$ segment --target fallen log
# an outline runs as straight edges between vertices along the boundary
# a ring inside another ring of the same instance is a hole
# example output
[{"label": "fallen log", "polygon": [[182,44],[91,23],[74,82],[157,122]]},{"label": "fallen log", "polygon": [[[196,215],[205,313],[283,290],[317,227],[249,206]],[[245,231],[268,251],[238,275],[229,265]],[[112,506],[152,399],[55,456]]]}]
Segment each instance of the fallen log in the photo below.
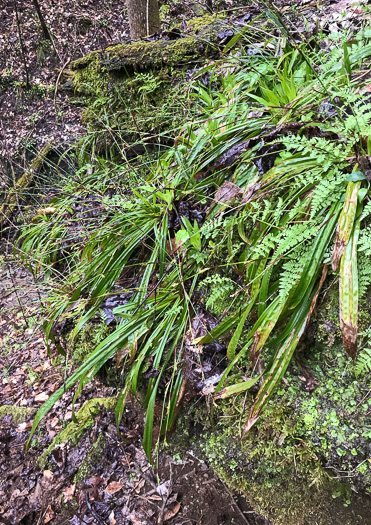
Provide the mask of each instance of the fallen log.
[{"label": "fallen log", "polygon": [[0,225],[4,224],[5,221],[9,219],[17,205],[24,195],[25,190],[30,187],[34,179],[35,175],[41,168],[46,156],[52,148],[52,144],[48,142],[40,151],[20,178],[15,182],[13,187],[9,191],[3,203],[0,208]]}]

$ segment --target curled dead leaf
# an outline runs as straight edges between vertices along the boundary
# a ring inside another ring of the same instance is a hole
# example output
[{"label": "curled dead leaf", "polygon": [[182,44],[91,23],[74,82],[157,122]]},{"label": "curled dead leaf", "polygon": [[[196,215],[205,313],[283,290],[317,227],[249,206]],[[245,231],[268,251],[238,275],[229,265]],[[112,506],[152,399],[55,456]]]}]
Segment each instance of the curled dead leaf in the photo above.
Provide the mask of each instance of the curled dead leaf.
[{"label": "curled dead leaf", "polygon": [[233,199],[237,197],[242,197],[243,191],[235,184],[229,181],[225,181],[223,185],[219,187],[215,195],[215,201],[220,204],[221,203],[228,203]]},{"label": "curled dead leaf", "polygon": [[173,518],[179,511],[181,506],[179,502],[175,504],[174,508],[166,512],[163,519],[164,522],[169,520]]},{"label": "curled dead leaf", "polygon": [[44,522],[45,524],[49,522],[53,519],[55,514],[51,506],[49,506],[46,513],[44,518]]}]

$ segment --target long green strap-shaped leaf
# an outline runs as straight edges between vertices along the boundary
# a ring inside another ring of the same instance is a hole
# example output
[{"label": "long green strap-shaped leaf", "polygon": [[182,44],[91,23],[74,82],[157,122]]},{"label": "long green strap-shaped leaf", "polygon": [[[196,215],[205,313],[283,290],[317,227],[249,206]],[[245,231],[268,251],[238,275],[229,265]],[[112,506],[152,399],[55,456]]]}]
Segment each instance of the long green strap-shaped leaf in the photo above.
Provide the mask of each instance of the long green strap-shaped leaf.
[{"label": "long green strap-shaped leaf", "polygon": [[251,388],[258,381],[261,376],[257,376],[256,378],[252,378],[248,380],[226,387],[214,395],[214,400],[220,399],[224,399],[243,392]]},{"label": "long green strap-shaped leaf", "polygon": [[353,359],[356,357],[357,347],[358,315],[358,279],[357,256],[357,247],[360,229],[360,220],[358,219],[355,224],[353,232],[351,237],[342,256],[340,266],[339,294],[340,298],[340,320],[342,336],[345,349],[349,356]]},{"label": "long green strap-shaped leaf", "polygon": [[264,345],[276,324],[279,318],[285,303],[279,295],[265,310],[257,322],[260,325],[255,329],[256,324],[253,329],[255,333],[248,334],[254,337],[254,341],[250,353],[252,363],[254,366],[258,358]]},{"label": "long green strap-shaped leaf", "polygon": [[129,336],[134,334],[143,327],[145,321],[148,317],[148,313],[144,312],[143,314],[136,317],[129,323],[118,327],[114,333],[109,336],[103,341],[97,347],[89,356],[85,362],[75,371],[57,391],[53,393],[50,397],[40,408],[36,414],[28,441],[26,447],[26,451],[29,449],[33,435],[40,421],[49,411],[68,389],[72,387],[77,381],[83,380],[89,373],[90,379],[98,372],[99,366],[108,360],[117,350],[121,346],[128,340]]},{"label": "long green strap-shaped leaf", "polygon": [[[151,460],[151,456],[153,433],[153,427],[155,404],[158,387],[163,373],[167,366],[170,358],[172,355],[179,341],[181,336],[184,336],[187,320],[187,305],[185,305],[180,316],[180,325],[175,338],[162,366],[151,393],[149,397],[146,413],[145,425],[143,437],[143,448],[150,462]],[[180,386],[180,380],[176,381],[176,385]]]},{"label": "long green strap-shaped leaf", "polygon": [[272,363],[265,372],[266,378],[258,393],[250,411],[242,433],[242,440],[249,430],[257,421],[263,408],[278,385],[284,374],[289,364],[295,349],[306,327],[309,322],[320,290],[327,274],[327,268],[325,267],[318,285],[315,292],[311,293],[313,289],[309,288],[299,308],[299,319],[290,319],[288,324],[290,328],[290,334],[281,346],[277,350],[272,360]]},{"label": "long green strap-shaped leaf", "polygon": [[335,224],[336,224],[341,207],[341,203],[338,202],[332,205],[326,218],[318,232],[312,245],[312,248],[308,256],[300,278],[290,302],[290,309],[296,308],[302,301],[313,279],[317,273],[324,256],[325,251],[334,232]]},{"label": "long green strap-shaped leaf", "polygon": [[336,271],[342,256],[347,246],[352,233],[357,209],[357,199],[359,190],[361,185],[361,181],[354,182],[348,182],[344,205],[340,215],[338,224],[336,230],[336,238],[332,258],[332,267],[333,271]]},{"label": "long green strap-shaped leaf", "polygon": [[232,361],[235,357],[235,351],[237,347],[244,326],[247,318],[253,307],[257,296],[257,291],[255,295],[250,301],[248,305],[243,311],[241,315],[240,320],[228,346],[227,353],[228,359]]}]

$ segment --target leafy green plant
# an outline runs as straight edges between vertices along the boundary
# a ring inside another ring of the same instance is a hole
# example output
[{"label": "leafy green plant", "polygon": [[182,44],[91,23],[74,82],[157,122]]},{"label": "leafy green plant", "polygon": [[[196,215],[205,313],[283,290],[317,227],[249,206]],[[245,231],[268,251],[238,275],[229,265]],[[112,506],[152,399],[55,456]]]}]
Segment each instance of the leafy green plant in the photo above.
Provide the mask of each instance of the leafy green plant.
[{"label": "leafy green plant", "polygon": [[371,350],[370,348],[366,348],[362,350],[357,358],[355,365],[355,373],[357,377],[359,377],[367,374],[371,372]]},{"label": "leafy green plant", "polygon": [[[72,338],[98,313],[103,300],[116,293],[126,292],[131,299],[114,310],[118,325],[37,412],[30,439],[40,420],[67,389],[79,382],[75,398],[109,358],[119,351],[124,355],[126,381],[118,400],[116,415],[120,421],[129,391],[137,394],[143,373],[150,365],[155,372],[146,387],[145,403],[147,411],[143,445],[149,457],[152,448],[156,397],[161,387],[163,400],[161,434],[172,427],[188,377],[184,366],[185,340],[202,345],[224,337],[229,340],[227,355],[230,361],[216,390],[215,399],[246,391],[260,379],[260,386],[241,436],[253,426],[281,380],[312,315],[331,262],[334,275],[340,266],[340,313],[345,350],[355,358],[357,336],[358,290],[364,290],[371,279],[367,264],[370,241],[360,247],[360,239],[370,239],[368,183],[365,173],[371,142],[371,105],[365,99],[360,82],[351,81],[351,74],[371,52],[367,39],[362,35],[363,46],[350,44],[341,48],[346,64],[339,69],[333,59],[340,50],[313,52],[309,46],[285,45],[283,57],[264,49],[263,54],[242,57],[236,70],[221,81],[219,93],[198,86],[195,92],[204,109],[197,120],[184,124],[173,145],[156,157],[128,161],[118,167],[92,155],[93,162],[76,174],[53,202],[55,213],[31,225],[25,233],[22,251],[37,260],[31,264],[36,273],[45,267],[56,273],[56,263],[63,261],[66,276],[60,275],[51,298],[45,332],[51,338],[54,324],[67,316],[76,320]],[[193,331],[192,319],[197,316],[196,294],[207,286],[206,306],[210,307],[228,294],[232,296],[217,327],[199,338]],[[223,389],[227,375],[238,362],[252,367],[253,379]],[[99,200],[99,217],[74,211],[74,203],[93,199]],[[181,210],[180,203],[204,209],[203,221],[191,220]],[[219,197],[227,181],[234,190],[234,198]],[[129,187],[118,181],[127,172]],[[322,116],[325,103],[332,107],[328,115]],[[65,244],[70,237],[73,249]],[[218,64],[213,74],[218,75]]]}]

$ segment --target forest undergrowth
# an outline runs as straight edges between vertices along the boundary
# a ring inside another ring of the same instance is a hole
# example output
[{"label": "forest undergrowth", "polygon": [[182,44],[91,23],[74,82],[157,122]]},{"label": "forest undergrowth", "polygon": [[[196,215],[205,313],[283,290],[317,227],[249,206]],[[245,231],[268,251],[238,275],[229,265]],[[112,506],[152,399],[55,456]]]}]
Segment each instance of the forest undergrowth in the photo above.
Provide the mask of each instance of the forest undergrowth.
[{"label": "forest undergrowth", "polygon": [[[67,321],[72,328],[68,337],[71,343],[91,320],[100,317],[107,322],[107,306],[114,306],[108,335],[37,412],[29,440],[40,421],[65,391],[78,383],[74,399],[112,356],[117,355],[125,378],[116,404],[116,419],[120,422],[128,395],[143,392],[146,416],[143,444],[149,458],[155,440],[172,428],[191,380],[190,360],[201,361],[205,346],[215,342],[227,346],[224,370],[210,379],[206,393],[214,402],[255,387],[257,392],[242,429],[241,439],[258,420],[263,408],[280,383],[314,311],[326,278],[339,281],[341,331],[345,350],[353,362],[356,376],[371,373],[371,351],[365,348],[359,353],[358,304],[371,282],[371,243],[369,182],[371,178],[371,86],[369,67],[371,52],[371,30],[368,26],[331,35],[320,33],[298,44],[277,11],[269,15],[279,29],[279,36],[268,35],[264,43],[251,42],[245,30],[226,45],[224,58],[200,69],[195,77],[208,79],[207,85],[196,78],[190,89],[193,116],[180,129],[174,130],[172,145],[160,139],[123,147],[125,131],[107,129],[93,132],[62,157],[65,167],[59,192],[26,226],[18,249],[25,263],[49,291],[44,329],[49,342],[64,352],[55,335],[60,324]],[[159,396],[162,401],[161,431],[153,435],[155,405]],[[110,151],[105,155],[96,153],[105,133],[111,139]],[[244,377],[239,383],[226,385],[228,375],[238,369]],[[128,159],[127,153],[140,144],[145,152]],[[231,51],[238,39],[240,53]]]}]

